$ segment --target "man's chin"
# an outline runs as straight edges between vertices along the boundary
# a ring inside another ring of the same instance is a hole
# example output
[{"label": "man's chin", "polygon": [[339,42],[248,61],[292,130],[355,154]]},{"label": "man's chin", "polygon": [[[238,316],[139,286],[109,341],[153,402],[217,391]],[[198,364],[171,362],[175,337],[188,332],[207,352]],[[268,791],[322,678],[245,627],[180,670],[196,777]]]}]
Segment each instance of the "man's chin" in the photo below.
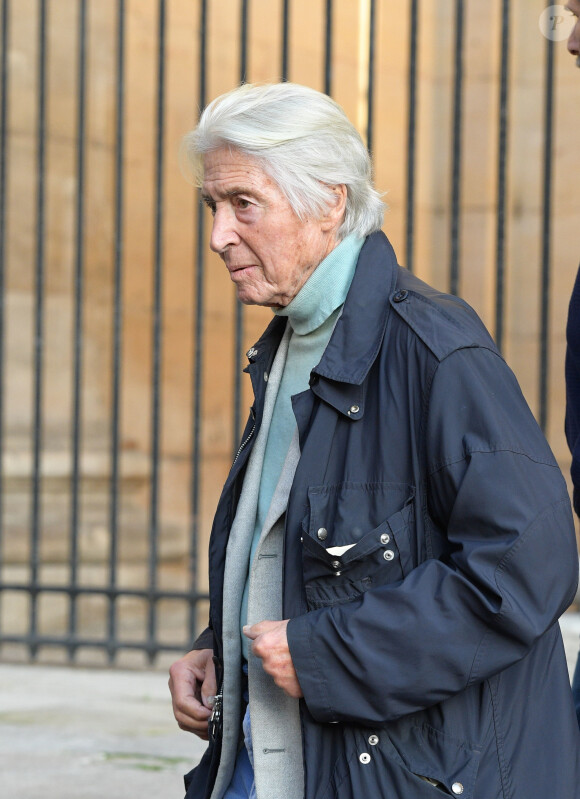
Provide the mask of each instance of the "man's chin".
[{"label": "man's chin", "polygon": [[243,294],[241,295],[238,293],[237,297],[240,302],[245,305],[255,305],[259,304],[259,303]]},{"label": "man's chin", "polygon": [[273,310],[284,308],[285,306],[272,300],[268,300],[261,298],[256,298],[242,294],[238,293],[238,299],[242,304],[252,306],[257,306],[261,307],[270,308]]},{"label": "man's chin", "polygon": [[237,297],[240,302],[245,305],[260,305],[264,304],[260,299],[260,298],[255,296],[252,292],[243,289],[237,291]]}]

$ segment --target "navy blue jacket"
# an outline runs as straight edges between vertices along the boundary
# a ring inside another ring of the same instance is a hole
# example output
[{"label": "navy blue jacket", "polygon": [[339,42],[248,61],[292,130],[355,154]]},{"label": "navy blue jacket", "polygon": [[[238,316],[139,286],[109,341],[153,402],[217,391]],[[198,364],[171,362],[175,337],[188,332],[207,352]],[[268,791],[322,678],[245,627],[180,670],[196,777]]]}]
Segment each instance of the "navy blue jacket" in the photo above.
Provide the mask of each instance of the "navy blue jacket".
[{"label": "navy blue jacket", "polygon": [[[573,522],[565,482],[512,374],[474,312],[460,299],[438,293],[399,266],[385,236],[380,232],[366,239],[344,308],[325,353],[311,376],[310,389],[292,398],[302,449],[286,513],[283,600],[290,650],[304,696],[301,705],[305,774],[304,799],[424,799],[442,794],[472,799],[578,798],[580,794],[580,740],[557,619],[575,596],[578,568]],[[264,373],[270,369],[286,320],[276,317],[250,352],[249,372],[256,395],[240,454],[231,470],[218,505],[210,543],[210,620],[218,664],[221,657],[222,588],[226,547],[249,453],[261,420],[265,390]],[[188,780],[188,799],[210,795],[219,756],[219,744],[210,748]],[[328,555],[327,547],[354,545],[340,557]]]}]

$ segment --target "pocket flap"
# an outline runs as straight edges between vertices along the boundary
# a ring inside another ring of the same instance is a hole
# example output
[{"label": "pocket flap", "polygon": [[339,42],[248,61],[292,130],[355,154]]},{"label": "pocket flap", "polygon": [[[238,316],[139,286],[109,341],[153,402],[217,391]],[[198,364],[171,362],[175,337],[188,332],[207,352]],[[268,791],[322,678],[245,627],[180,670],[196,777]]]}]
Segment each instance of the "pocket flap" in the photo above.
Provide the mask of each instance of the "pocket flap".
[{"label": "pocket flap", "polygon": [[407,769],[417,776],[440,785],[452,796],[461,796],[461,799],[472,799],[479,764],[480,752],[476,747],[470,747],[468,743],[457,740],[427,725],[412,725],[407,728],[404,739],[390,737],[391,742]]}]

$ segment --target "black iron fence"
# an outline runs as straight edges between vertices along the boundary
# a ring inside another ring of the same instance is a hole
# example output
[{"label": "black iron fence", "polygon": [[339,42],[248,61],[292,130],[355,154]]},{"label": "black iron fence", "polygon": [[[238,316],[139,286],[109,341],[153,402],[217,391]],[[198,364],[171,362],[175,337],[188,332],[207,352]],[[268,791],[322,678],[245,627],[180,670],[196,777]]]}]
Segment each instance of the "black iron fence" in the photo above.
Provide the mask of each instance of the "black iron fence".
[{"label": "black iron fence", "polygon": [[[137,413],[148,417],[148,430],[133,450],[124,441],[124,422],[133,411],[122,404],[132,369],[125,339],[127,327],[127,238],[131,215],[127,193],[128,37],[132,25],[143,24],[130,16],[126,0],[104,3],[3,0],[1,7],[0,100],[0,453],[0,656],[35,656],[50,651],[62,658],[91,660],[94,652],[110,662],[119,662],[118,653],[137,650],[153,662],[160,653],[185,651],[203,623],[206,593],[200,545],[208,522],[202,506],[210,478],[204,478],[204,464],[213,444],[204,438],[206,384],[211,369],[231,368],[229,418],[222,418],[230,448],[235,450],[244,416],[244,391],[239,365],[248,342],[247,309],[232,302],[233,324],[219,355],[208,362],[207,322],[209,281],[206,223],[201,206],[191,206],[192,250],[183,254],[191,270],[190,341],[179,369],[188,388],[189,417],[182,422],[187,441],[179,483],[181,515],[168,526],[171,536],[178,527],[178,547],[168,557],[163,550],[167,528],[162,488],[164,459],[172,459],[164,447],[164,416],[167,313],[167,174],[177,168],[167,157],[168,69],[177,63],[168,46],[168,16],[185,7],[190,12],[194,101],[187,95],[179,101],[194,110],[207,102],[216,56],[210,54],[210,25],[233,8],[237,17],[239,63],[230,83],[255,79],[249,66],[252,1],[226,2],[159,0],[146,4],[154,34],[153,69],[142,80],[152,82],[155,132],[148,174],[153,186],[148,231],[151,235],[152,266],[145,279],[152,281],[148,311],[148,387],[140,387],[143,403]],[[87,38],[98,7],[108,9],[112,63],[109,83],[111,182],[109,260],[106,265],[107,313],[101,320],[107,368],[97,377],[102,389],[99,425],[84,417],[96,379],[87,357],[90,302],[87,235],[89,178],[87,163],[92,134],[88,128],[89,88],[98,76]],[[54,131],[54,97],[59,85],[48,81],[52,60],[63,55],[51,48],[53,25],[68,23],[69,68],[74,74],[71,186],[70,277],[66,291],[70,309],[69,342],[48,362],[47,318],[50,229],[59,223],[49,192],[53,173],[47,159]],[[495,312],[491,326],[501,348],[505,340],[505,292],[508,209],[513,8],[508,0],[500,3],[498,55],[498,100],[496,109]],[[541,223],[541,269],[537,416],[544,427],[549,413],[549,357],[554,86],[554,41],[540,40],[545,77],[536,99],[543,104]],[[448,290],[458,293],[462,278],[462,188],[468,161],[464,139],[465,27],[471,4],[453,0],[445,12],[453,28],[449,183]],[[405,146],[399,157],[405,160],[403,264],[416,270],[419,88],[426,0],[410,0],[396,5],[407,18]],[[373,152],[383,103],[376,82],[379,29],[392,3],[365,0],[366,42],[366,139]],[[279,46],[279,79],[293,79],[296,51],[292,39],[303,5],[284,0],[277,4],[278,29],[267,33]],[[341,3],[321,0],[324,21],[319,50],[322,89],[333,95],[338,52],[334,34]],[[28,14],[29,59],[35,59],[29,129],[22,130],[22,114],[16,113],[21,51],[27,41],[22,16]],[[29,389],[20,399],[10,352],[23,326],[34,326],[28,362]],[[47,386],[61,357],[65,363],[66,406],[54,423]],[[27,191],[17,194],[26,211],[9,201],[24,163],[15,157],[23,135],[29,138],[32,169]],[[100,461],[98,496],[87,499],[91,476],[85,455],[96,425]],[[125,514],[127,483],[123,463],[141,455],[138,497]],[[98,558],[83,536],[83,521],[92,514],[100,516]],[[26,318],[6,317],[12,293],[28,296],[31,311]],[[48,463],[56,449],[66,460],[56,488]],[[27,244],[9,245],[28,230],[33,239],[28,260],[18,261]],[[132,554],[123,539],[125,521],[138,541]],[[22,400],[32,404],[27,424],[14,410]],[[34,221],[28,228],[19,217],[25,212]],[[13,465],[24,452],[21,472]],[[28,269],[26,280],[13,276]]]}]

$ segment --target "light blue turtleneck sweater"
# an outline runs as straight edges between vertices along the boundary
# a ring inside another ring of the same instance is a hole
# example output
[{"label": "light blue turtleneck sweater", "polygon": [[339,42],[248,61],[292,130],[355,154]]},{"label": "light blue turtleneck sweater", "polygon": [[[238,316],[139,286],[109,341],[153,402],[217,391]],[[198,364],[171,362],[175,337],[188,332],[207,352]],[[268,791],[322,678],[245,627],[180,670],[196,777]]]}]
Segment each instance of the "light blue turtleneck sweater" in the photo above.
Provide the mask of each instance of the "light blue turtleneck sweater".
[{"label": "light blue turtleneck sweater", "polygon": [[[318,364],[328,343],[353,278],[358,258],[364,239],[352,234],[347,237],[322,261],[296,296],[286,307],[273,311],[276,315],[288,317],[292,332],[282,377],[276,399],[263,461],[255,526],[250,555],[250,567],[259,541],[266,517],[296,426],[290,397],[308,389],[311,370]],[[246,625],[249,587],[249,579],[247,579],[241,606],[241,626]],[[248,658],[248,640],[242,633],[242,645],[244,657]]]}]

